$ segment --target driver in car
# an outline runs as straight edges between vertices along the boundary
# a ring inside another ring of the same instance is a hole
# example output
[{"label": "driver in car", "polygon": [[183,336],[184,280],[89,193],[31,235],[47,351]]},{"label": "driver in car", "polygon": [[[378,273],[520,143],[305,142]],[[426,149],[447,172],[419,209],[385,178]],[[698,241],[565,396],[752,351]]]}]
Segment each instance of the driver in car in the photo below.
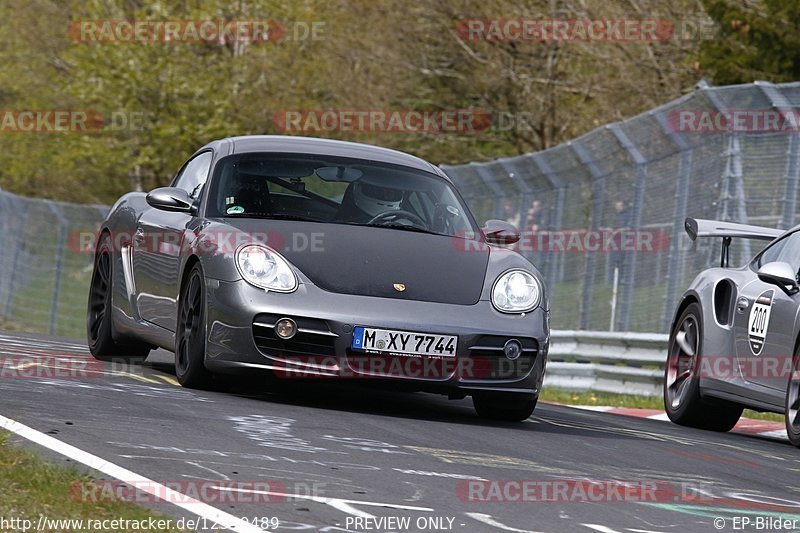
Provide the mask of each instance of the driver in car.
[{"label": "driver in car", "polygon": [[368,223],[375,217],[383,213],[400,210],[404,191],[369,182],[365,177],[350,184],[345,191],[336,220],[343,222]]}]

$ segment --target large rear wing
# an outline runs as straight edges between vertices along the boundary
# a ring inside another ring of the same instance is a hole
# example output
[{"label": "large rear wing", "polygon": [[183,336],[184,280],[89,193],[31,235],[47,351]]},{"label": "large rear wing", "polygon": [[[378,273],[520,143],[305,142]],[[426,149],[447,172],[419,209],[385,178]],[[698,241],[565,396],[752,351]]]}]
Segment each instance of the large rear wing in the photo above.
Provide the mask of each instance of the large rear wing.
[{"label": "large rear wing", "polygon": [[685,222],[685,231],[694,242],[697,238],[716,237],[722,238],[721,267],[728,267],[730,245],[733,238],[751,239],[771,241],[783,234],[784,230],[734,223],[686,217]]}]

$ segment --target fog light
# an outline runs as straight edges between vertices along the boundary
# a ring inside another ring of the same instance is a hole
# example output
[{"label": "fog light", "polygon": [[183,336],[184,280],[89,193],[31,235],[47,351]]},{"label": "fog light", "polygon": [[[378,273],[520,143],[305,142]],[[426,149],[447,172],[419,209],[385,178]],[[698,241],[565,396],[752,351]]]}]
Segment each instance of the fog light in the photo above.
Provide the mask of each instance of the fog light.
[{"label": "fog light", "polygon": [[504,353],[506,357],[510,360],[515,360],[521,355],[522,351],[522,347],[520,342],[515,339],[511,339],[506,342],[504,346]]},{"label": "fog light", "polygon": [[278,321],[275,326],[275,331],[278,337],[285,339],[290,339],[296,334],[297,330],[297,325],[292,319],[288,318],[283,318]]}]

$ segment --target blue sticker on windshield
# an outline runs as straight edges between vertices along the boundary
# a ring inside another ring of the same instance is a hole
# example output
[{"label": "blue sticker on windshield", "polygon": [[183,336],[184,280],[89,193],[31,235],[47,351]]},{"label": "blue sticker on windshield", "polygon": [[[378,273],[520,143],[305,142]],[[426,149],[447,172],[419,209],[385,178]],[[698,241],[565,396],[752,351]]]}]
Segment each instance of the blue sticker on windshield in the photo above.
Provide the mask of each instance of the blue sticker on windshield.
[{"label": "blue sticker on windshield", "polygon": [[240,206],[230,206],[226,211],[227,214],[237,214],[242,213],[244,212],[244,208]]}]

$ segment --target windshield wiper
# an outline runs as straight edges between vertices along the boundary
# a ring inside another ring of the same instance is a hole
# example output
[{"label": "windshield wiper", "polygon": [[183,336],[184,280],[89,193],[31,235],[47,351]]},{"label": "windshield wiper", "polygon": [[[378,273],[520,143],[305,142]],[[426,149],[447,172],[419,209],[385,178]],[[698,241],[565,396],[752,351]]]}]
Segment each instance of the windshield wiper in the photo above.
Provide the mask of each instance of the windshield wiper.
[{"label": "windshield wiper", "polygon": [[421,228],[417,226],[397,224],[387,224],[376,223],[372,224],[364,224],[365,226],[374,227],[390,228],[423,233],[434,235],[440,235],[442,234],[433,231]]},{"label": "windshield wiper", "polygon": [[244,212],[246,213],[232,213],[224,215],[227,218],[255,218],[264,219],[287,220],[301,221],[324,222],[323,220],[304,216],[280,213]]}]

